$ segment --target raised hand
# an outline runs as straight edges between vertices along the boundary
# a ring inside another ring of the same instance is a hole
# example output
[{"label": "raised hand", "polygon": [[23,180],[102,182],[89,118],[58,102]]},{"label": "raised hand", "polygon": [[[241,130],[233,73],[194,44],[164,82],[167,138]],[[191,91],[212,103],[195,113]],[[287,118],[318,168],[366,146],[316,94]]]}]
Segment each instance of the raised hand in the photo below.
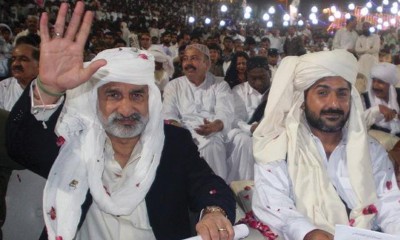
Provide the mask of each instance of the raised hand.
[{"label": "raised hand", "polygon": [[[98,60],[92,63],[86,68],[83,67],[83,61],[84,47],[91,28],[93,13],[89,11],[85,13],[84,8],[84,3],[78,0],[70,22],[65,32],[66,16],[69,7],[67,3],[62,3],[60,7],[54,27],[55,33],[54,38],[49,35],[48,22],[48,17],[47,13],[43,13],[40,20],[40,28],[41,44],[39,70],[39,77],[44,88],[53,93],[61,93],[68,89],[72,89],[89,80],[90,78],[98,69],[106,64],[106,60]],[[47,95],[48,99],[51,97]]]}]

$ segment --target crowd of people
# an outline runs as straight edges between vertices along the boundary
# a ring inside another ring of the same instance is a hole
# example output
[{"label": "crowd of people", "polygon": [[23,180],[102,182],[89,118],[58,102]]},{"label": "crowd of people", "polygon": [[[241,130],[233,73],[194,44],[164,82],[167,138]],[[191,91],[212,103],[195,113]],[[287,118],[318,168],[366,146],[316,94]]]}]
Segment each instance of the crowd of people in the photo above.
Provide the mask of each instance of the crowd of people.
[{"label": "crowd of people", "polygon": [[263,28],[260,22],[241,26],[239,16],[241,5],[235,7],[226,27],[217,24],[189,23],[187,17],[192,14],[218,16],[218,3],[205,1],[69,1],[70,5],[56,1],[46,1],[42,7],[24,0],[1,10],[0,37],[0,112],[0,123],[9,115],[5,131],[0,137],[7,140],[8,155],[0,155],[1,225],[6,217],[4,200],[8,179],[20,179],[32,172],[47,180],[36,201],[43,205],[45,230],[40,239],[129,239],[134,236],[144,239],[183,239],[192,235],[188,208],[200,216],[196,221],[195,232],[205,239],[232,239],[235,220],[235,199],[228,185],[234,181],[253,180],[255,184],[252,209],[257,221],[270,227],[275,234],[283,239],[330,240],[334,238],[335,224],[343,224],[400,236],[400,125],[398,56],[399,42],[396,29],[392,28],[378,34],[370,32],[371,23],[352,17],[334,35],[312,27]]}]

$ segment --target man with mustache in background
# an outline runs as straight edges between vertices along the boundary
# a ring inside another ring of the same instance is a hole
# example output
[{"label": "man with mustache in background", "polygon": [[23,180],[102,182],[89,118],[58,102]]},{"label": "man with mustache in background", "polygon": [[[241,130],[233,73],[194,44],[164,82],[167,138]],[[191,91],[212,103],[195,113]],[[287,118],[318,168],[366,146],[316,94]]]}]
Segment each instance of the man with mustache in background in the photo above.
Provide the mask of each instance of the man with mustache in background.
[{"label": "man with mustache in background", "polygon": [[228,131],[230,130],[234,115],[233,96],[230,87],[223,79],[208,72],[211,64],[209,50],[207,46],[200,44],[191,44],[186,47],[184,55],[182,59],[182,65],[185,76],[176,79],[169,82],[164,89],[163,114],[164,119],[169,123],[187,128],[191,133],[201,155],[207,162],[216,174],[226,180],[228,167],[226,160],[225,138]]},{"label": "man with mustache in background", "polygon": [[344,49],[307,54],[301,57],[286,57],[279,66],[272,84],[263,120],[253,134],[254,144],[253,150],[256,161],[255,170],[255,191],[253,197],[253,211],[260,220],[270,226],[282,239],[311,240],[333,240],[335,233],[335,225],[339,224],[371,230],[375,230],[400,236],[400,195],[392,165],[384,148],[376,141],[368,136],[363,114],[364,112],[360,96],[354,85],[357,74],[357,62],[354,56]]},{"label": "man with mustache in background", "polygon": [[5,79],[0,82],[0,108],[5,110],[10,111],[13,106],[18,99],[21,95],[26,86],[38,75],[39,69],[39,49],[27,43],[23,43],[18,45],[14,48],[12,52],[11,64],[11,68],[12,77]]}]

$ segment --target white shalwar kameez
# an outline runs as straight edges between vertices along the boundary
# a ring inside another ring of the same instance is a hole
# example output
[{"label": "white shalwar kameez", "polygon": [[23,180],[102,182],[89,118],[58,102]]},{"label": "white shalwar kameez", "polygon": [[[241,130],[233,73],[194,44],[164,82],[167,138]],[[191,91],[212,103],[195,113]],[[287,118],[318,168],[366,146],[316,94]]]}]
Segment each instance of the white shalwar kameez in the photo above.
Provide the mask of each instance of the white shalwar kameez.
[{"label": "white shalwar kameez", "polygon": [[355,49],[356,43],[358,36],[357,32],[355,30],[351,31],[350,31],[345,27],[340,29],[339,29],[336,33],[333,40],[333,49],[347,49],[345,50],[351,49]]},{"label": "white shalwar kameez", "polygon": [[[317,228],[313,223],[313,219],[308,218],[297,210],[292,187],[292,181],[289,176],[287,163],[285,159],[279,161],[266,164],[255,163],[255,176],[257,188],[256,187],[253,197],[253,211],[261,221],[266,223],[275,230],[276,233],[285,239],[302,239],[305,234]],[[392,165],[386,152],[381,145],[370,137],[369,143],[373,173],[378,200],[375,204],[378,212],[374,221],[374,228],[380,227],[384,232],[394,234],[400,235],[400,199],[400,195]],[[323,168],[326,172],[331,184],[334,186],[338,194],[350,209],[354,208],[356,199],[355,193],[352,188],[350,182],[346,156],[346,141],[344,138],[331,154],[328,160],[321,142],[316,136],[311,134],[317,146],[322,162]],[[277,232],[276,229],[282,229],[282,232]],[[318,214],[318,208],[315,213]]]},{"label": "white shalwar kameez", "polygon": [[[92,204],[88,211],[84,222],[77,235],[76,240],[96,239],[101,240],[106,240],[111,239],[115,240],[134,239],[144,239],[148,240],[155,239],[149,220],[145,200],[143,200],[129,216],[117,216],[110,214],[108,214],[98,208],[96,204]],[[140,157],[141,156],[142,148],[140,141],[136,145],[126,166],[123,169],[114,158],[114,152],[112,148],[110,140],[108,138],[105,148],[105,168],[102,180],[106,191],[111,195],[115,192],[121,191],[121,186],[126,183],[125,179],[129,177],[128,173],[132,171],[131,169],[135,168]]]},{"label": "white shalwar kameez", "polygon": [[[166,85],[163,95],[163,118],[169,120],[176,120],[191,132],[193,138],[198,147],[200,154],[207,162],[217,175],[226,180],[227,174],[226,149],[225,144],[225,138],[227,133],[231,128],[234,114],[233,97],[230,87],[222,78],[216,77],[208,72],[204,81],[201,85],[196,86],[185,76],[180,77],[171,81]],[[204,119],[211,121],[219,119],[223,122],[224,127],[222,131],[211,134],[208,136],[201,136],[193,130],[204,124]]]},{"label": "white shalwar kameez", "polygon": [[234,87],[233,92],[235,107],[235,119],[233,127],[234,127],[228,134],[228,139],[229,143],[228,150],[228,164],[229,172],[227,180],[228,183],[232,181],[241,180],[249,180],[254,179],[254,160],[252,148],[253,147],[252,140],[252,134],[250,130],[252,125],[248,123],[254,112],[261,102],[263,95],[256,90],[252,88],[248,82],[244,82]]},{"label": "white shalwar kameez", "polygon": [[359,57],[358,64],[358,72],[364,74],[365,76],[369,76],[372,66],[379,62],[380,40],[379,36],[376,34],[371,34],[371,35],[367,37],[363,35],[359,36],[356,43],[355,50]]},{"label": "white shalwar kameez", "polygon": [[24,90],[18,82],[17,78],[11,77],[6,79],[5,79],[0,82],[0,109],[5,109],[3,110],[11,111],[12,108],[22,94]]}]

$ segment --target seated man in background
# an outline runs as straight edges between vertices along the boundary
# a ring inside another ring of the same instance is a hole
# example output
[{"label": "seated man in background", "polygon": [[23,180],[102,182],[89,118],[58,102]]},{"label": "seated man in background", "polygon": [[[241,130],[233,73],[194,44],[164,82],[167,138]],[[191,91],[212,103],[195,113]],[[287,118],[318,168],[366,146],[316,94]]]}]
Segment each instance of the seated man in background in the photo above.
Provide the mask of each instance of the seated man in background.
[{"label": "seated man in background", "polygon": [[[29,86],[11,112],[7,127],[7,145],[10,155],[32,170],[48,178],[44,193],[43,214],[49,239],[143,239],[181,239],[191,236],[188,209],[203,213],[195,229],[204,239],[233,239],[232,223],[235,217],[235,202],[229,188],[222,179],[215,175],[199,154],[188,131],[172,126],[164,126],[161,114],[162,106],[160,92],[154,82],[154,58],[145,51],[129,48],[110,49],[100,53],[83,69],[83,51],[94,13],[88,11],[80,22],[84,11],[84,2],[77,2],[70,24],[64,34],[65,17],[68,11],[68,4],[62,2],[55,25],[56,38],[50,39],[48,28],[48,15],[43,13],[40,24],[42,41],[39,77]],[[65,91],[66,99],[61,112]]]},{"label": "seated man in background", "polygon": [[265,116],[253,135],[254,142],[255,168],[255,191],[253,197],[253,211],[260,220],[267,224],[285,239],[330,240],[334,238],[336,223],[371,230],[379,230],[400,237],[400,195],[392,165],[385,150],[374,140],[368,136],[363,117],[363,108],[360,96],[353,85],[357,75],[357,62],[354,56],[346,50],[335,50],[307,54],[301,57],[287,57],[281,62],[272,84],[265,112]]},{"label": "seated man in background", "polygon": [[390,63],[382,62],[372,66],[370,80],[367,87],[367,92],[362,94],[364,98],[366,108],[365,114],[367,126],[371,126],[371,128],[393,134],[394,135],[400,136],[400,128],[399,113],[400,115],[397,91],[395,87],[399,81],[398,71],[396,66]]},{"label": "seated man in background", "polygon": [[227,132],[231,129],[234,114],[233,99],[232,93],[228,84],[221,77],[216,77],[208,71],[210,67],[210,56],[208,47],[201,44],[192,44],[187,46],[182,60],[182,64],[185,75],[169,82],[164,89],[163,98],[163,117],[167,122],[184,127],[190,131],[194,140],[198,147],[200,154],[207,162],[216,174],[226,180],[228,172],[227,169],[225,140]]},{"label": "seated man in background", "polygon": [[227,182],[239,180],[254,180],[254,162],[252,146],[252,134],[256,129],[261,118],[257,119],[253,117],[257,109],[262,105],[259,111],[263,113],[265,107],[270,85],[270,71],[269,71],[267,59],[260,56],[250,58],[247,62],[247,81],[238,85],[233,88],[233,93],[235,105],[235,119],[233,124],[233,128],[228,134],[228,153],[230,153],[228,160],[229,173],[228,175]]}]

